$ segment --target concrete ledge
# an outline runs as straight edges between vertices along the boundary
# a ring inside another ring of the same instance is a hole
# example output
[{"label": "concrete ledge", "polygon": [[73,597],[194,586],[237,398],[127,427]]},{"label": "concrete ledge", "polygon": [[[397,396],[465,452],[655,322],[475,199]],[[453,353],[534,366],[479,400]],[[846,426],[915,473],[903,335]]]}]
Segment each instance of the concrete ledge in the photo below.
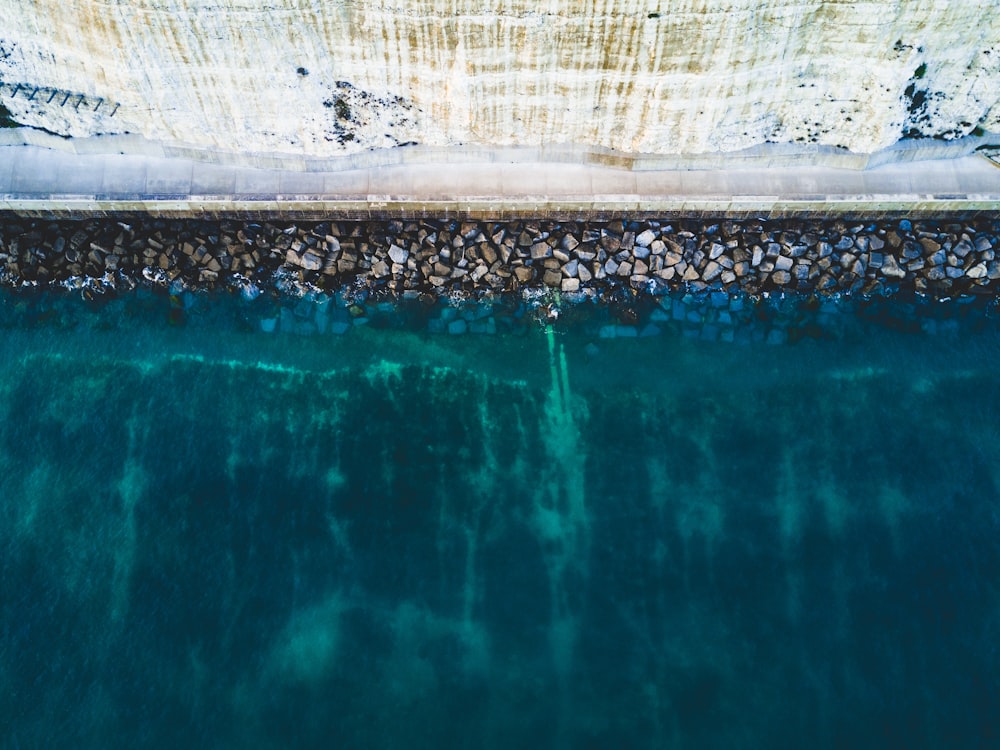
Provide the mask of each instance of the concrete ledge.
[{"label": "concrete ledge", "polygon": [[929,139],[900,141],[874,153],[857,153],[841,148],[808,144],[786,144],[768,143],[737,151],[700,154],[630,154],[592,146],[573,144],[552,144],[540,146],[524,146],[467,144],[444,146],[421,145],[364,151],[333,156],[318,156],[296,153],[252,153],[222,151],[193,144],[151,141],[138,134],[103,135],[84,138],[68,138],[27,127],[0,130],[0,146],[34,146],[77,155],[123,155],[187,160],[217,165],[298,172],[338,172],[404,165],[478,164],[514,163],[579,164],[633,172],[810,166],[863,170],[891,164],[942,159],[956,159],[973,153],[978,149],[1000,149],[1000,134],[990,133],[947,141]]},{"label": "concrete ledge", "polygon": [[977,154],[949,160],[892,163],[868,170],[840,169],[813,165],[747,169],[631,171],[571,162],[490,162],[393,165],[346,171],[313,171],[258,169],[153,155],[81,154],[25,145],[0,147],[0,210],[34,216],[95,216],[136,212],[160,216],[252,216],[280,214],[308,217],[468,217],[472,218],[657,216],[662,215],[765,217],[852,215],[871,217],[902,215],[975,214],[1000,211],[1000,167]]},{"label": "concrete ledge", "polygon": [[6,196],[0,199],[0,211],[26,217],[75,218],[140,215],[163,218],[246,218],[283,217],[318,220],[324,219],[359,220],[394,218],[452,218],[490,220],[522,219],[543,217],[555,220],[631,218],[635,219],[677,216],[692,217],[766,218],[770,219],[804,217],[820,218],[855,217],[870,219],[902,217],[924,218],[994,216],[1000,214],[1000,200],[966,201],[881,201],[846,200],[829,202],[765,201],[624,201],[617,203],[540,203],[529,206],[499,201],[453,202],[257,201],[213,200],[164,201],[148,200],[23,200]]}]

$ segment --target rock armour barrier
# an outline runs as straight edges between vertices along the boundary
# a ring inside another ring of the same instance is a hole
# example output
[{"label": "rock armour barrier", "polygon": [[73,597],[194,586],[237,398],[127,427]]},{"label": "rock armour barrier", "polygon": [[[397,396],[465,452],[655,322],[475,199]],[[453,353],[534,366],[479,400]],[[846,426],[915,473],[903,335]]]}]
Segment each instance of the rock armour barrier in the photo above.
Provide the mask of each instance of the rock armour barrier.
[{"label": "rock armour barrier", "polygon": [[8,287],[65,286],[91,295],[139,285],[170,285],[192,289],[271,289],[285,293],[349,289],[391,296],[430,295],[457,299],[530,290],[559,292],[565,296],[596,297],[610,290],[660,295],[676,289],[750,294],[785,292],[813,295],[890,293],[903,290],[938,296],[997,293],[1000,288],[1000,260],[996,256],[1000,219],[965,221],[719,221],[693,220],[578,222],[527,221],[503,222],[418,221],[312,222],[308,223],[171,220],[124,220],[48,221],[11,218],[0,223],[0,283]]}]

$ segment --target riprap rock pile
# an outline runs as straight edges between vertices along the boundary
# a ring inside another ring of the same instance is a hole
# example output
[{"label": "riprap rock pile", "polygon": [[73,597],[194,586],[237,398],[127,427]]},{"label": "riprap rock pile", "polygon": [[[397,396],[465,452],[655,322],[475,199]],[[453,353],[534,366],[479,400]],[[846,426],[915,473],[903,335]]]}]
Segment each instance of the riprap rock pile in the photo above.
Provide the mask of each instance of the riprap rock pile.
[{"label": "riprap rock pile", "polygon": [[753,295],[773,291],[817,294],[890,292],[901,289],[942,296],[969,293],[995,294],[1000,287],[1000,260],[996,256],[1000,221],[949,222],[747,221],[617,221],[597,223],[534,221],[499,222],[417,221],[322,222],[305,224],[274,222],[128,220],[47,221],[12,219],[0,224],[0,278],[7,286],[63,285],[75,288],[114,288],[123,284],[180,284],[190,288],[232,288],[250,285],[286,292],[359,288],[389,296],[417,293],[454,297],[546,289],[568,295],[595,296],[610,289],[656,294],[678,289],[693,291],[716,290]]}]

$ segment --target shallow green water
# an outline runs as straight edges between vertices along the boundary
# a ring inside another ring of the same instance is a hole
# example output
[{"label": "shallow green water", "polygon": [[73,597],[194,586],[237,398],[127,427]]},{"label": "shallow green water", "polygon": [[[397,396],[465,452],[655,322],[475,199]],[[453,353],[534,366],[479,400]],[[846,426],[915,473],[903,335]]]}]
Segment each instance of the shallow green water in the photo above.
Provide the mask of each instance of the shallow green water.
[{"label": "shallow green water", "polygon": [[138,296],[95,311],[6,299],[0,348],[0,740],[3,747],[410,748],[733,748],[994,747],[1000,740],[1000,420],[1000,334],[985,313],[959,316],[938,336],[852,319],[837,335],[772,346],[749,335],[743,345],[696,340],[680,329],[645,338],[600,338],[600,324],[525,325],[506,334],[453,336],[362,325],[341,336],[265,334],[242,318],[236,300],[199,301],[179,327],[166,299]]}]

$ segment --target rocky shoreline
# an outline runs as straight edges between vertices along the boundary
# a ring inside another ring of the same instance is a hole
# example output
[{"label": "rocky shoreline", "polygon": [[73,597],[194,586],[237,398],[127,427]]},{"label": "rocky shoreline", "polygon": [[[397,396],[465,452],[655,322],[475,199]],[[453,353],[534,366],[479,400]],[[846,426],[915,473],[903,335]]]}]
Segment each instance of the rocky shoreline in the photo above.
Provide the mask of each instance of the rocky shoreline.
[{"label": "rocky shoreline", "polygon": [[563,298],[599,298],[608,292],[659,295],[680,290],[693,293],[719,291],[750,296],[778,292],[826,296],[845,293],[867,295],[909,291],[939,297],[973,294],[996,295],[1000,287],[1000,218],[967,221],[661,220],[590,222],[521,221],[503,222],[465,222],[454,220],[323,222],[165,220],[140,217],[55,221],[8,217],[0,221],[0,285],[10,288],[63,287],[94,296],[142,285],[192,289],[270,290],[285,294],[350,290],[392,298],[425,295],[447,299],[467,299],[528,290],[559,292]]}]

